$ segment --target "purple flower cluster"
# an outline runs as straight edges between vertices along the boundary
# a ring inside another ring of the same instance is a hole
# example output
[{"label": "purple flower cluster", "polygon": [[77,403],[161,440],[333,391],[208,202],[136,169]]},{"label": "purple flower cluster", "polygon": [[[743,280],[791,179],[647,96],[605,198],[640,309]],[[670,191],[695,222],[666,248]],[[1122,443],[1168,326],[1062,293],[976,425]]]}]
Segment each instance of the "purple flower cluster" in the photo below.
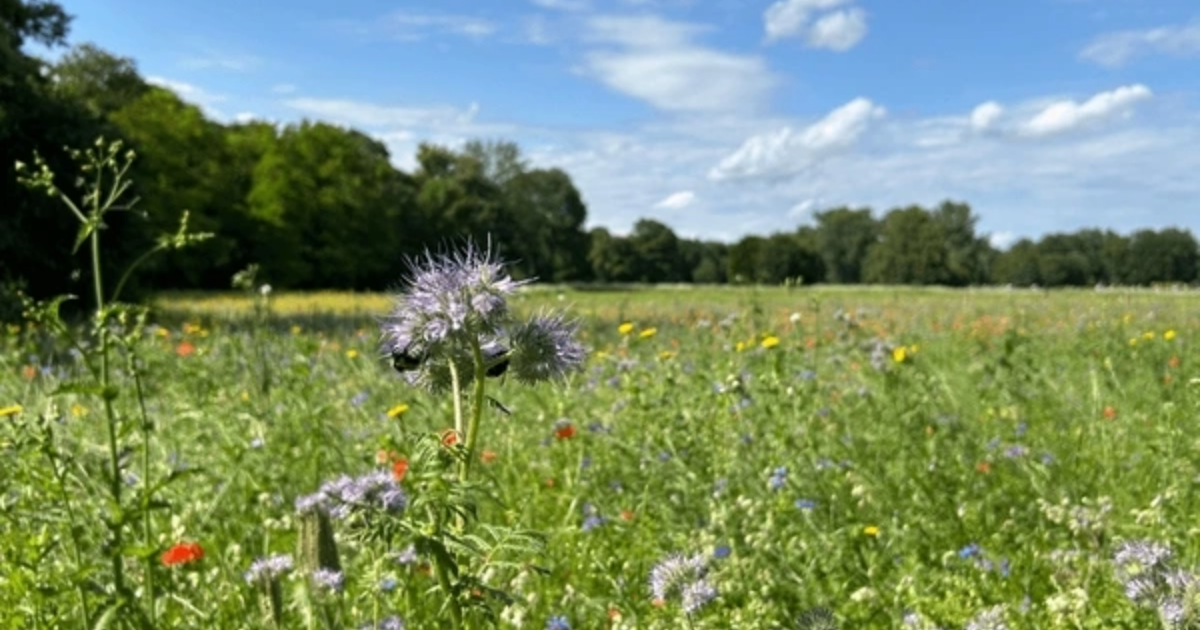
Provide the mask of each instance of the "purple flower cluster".
[{"label": "purple flower cluster", "polygon": [[508,307],[508,300],[526,281],[513,280],[490,249],[481,249],[469,241],[463,250],[455,254],[432,254],[410,261],[409,273],[395,307],[381,324],[383,353],[390,355],[409,383],[437,394],[451,389],[455,371],[462,387],[475,378],[476,349],[482,349],[487,376],[497,376],[508,370],[521,382],[533,383],[560,378],[580,367],[586,358],[586,351],[575,339],[579,324],[566,321],[561,315],[539,315],[526,322],[514,322]]},{"label": "purple flower cluster", "polygon": [[367,473],[358,477],[340,476],[323,484],[316,493],[299,497],[295,500],[295,506],[298,513],[303,514],[318,510],[323,511],[335,518],[342,519],[347,517],[357,510],[379,510],[393,514],[399,514],[407,507],[408,497],[390,472],[381,470]]},{"label": "purple flower cluster", "polygon": [[1157,608],[1161,619],[1167,627],[1176,628],[1189,627],[1197,620],[1195,608],[1187,603],[1195,602],[1200,592],[1200,577],[1194,573],[1176,568],[1171,561],[1174,552],[1167,546],[1145,541],[1133,541],[1122,544],[1114,554],[1117,578],[1121,582],[1127,598],[1134,603],[1147,608]]},{"label": "purple flower cluster", "polygon": [[294,565],[292,557],[286,553],[262,558],[256,559],[244,575],[245,580],[249,583],[268,582],[278,578],[292,570]]},{"label": "purple flower cluster", "polygon": [[689,616],[717,597],[719,591],[706,579],[707,571],[707,559],[701,555],[687,557],[677,554],[672,554],[654,566],[650,576],[650,586],[653,597],[657,600],[666,601],[675,595],[679,596],[683,610]]}]

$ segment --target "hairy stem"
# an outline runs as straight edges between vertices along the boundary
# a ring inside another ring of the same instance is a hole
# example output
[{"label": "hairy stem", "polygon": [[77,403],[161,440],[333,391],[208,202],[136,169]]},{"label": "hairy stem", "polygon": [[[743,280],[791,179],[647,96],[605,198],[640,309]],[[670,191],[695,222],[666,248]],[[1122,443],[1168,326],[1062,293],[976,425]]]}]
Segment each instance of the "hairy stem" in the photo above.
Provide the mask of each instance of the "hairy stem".
[{"label": "hairy stem", "polygon": [[[143,520],[143,539],[147,548],[153,548],[153,520],[150,505],[151,497],[149,489],[153,487],[151,463],[152,427],[146,408],[144,391],[140,373],[136,364],[136,356],[131,352],[129,356],[129,370],[133,378],[140,416],[143,446],[142,459],[142,488],[141,505]],[[152,625],[157,625],[157,616],[156,595],[154,574],[155,566],[153,556],[146,556],[145,563],[146,597],[149,604],[149,617]]]},{"label": "hairy stem", "polygon": [[459,470],[460,481],[465,483],[469,479],[470,467],[474,456],[485,399],[486,378],[486,368],[481,346],[478,340],[473,340],[472,345],[475,383],[472,401],[472,414],[465,438],[465,458],[460,461]]}]

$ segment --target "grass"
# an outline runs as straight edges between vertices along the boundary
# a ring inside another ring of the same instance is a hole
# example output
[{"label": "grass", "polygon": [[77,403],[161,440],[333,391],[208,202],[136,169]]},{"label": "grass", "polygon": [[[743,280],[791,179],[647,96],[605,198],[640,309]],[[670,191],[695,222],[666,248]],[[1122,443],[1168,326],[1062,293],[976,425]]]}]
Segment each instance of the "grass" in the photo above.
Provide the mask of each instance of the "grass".
[{"label": "grass", "polygon": [[[512,414],[490,411],[484,420],[485,460],[477,465],[491,494],[482,519],[546,533],[544,552],[492,570],[488,585],[514,593],[514,603],[490,602],[509,626],[541,628],[560,615],[574,628],[680,628],[677,604],[655,605],[646,584],[652,567],[670,553],[703,554],[721,596],[687,621],[697,628],[792,628],[803,612],[823,605],[847,628],[898,628],[908,612],[944,629],[957,628],[1000,605],[1010,628],[1148,628],[1158,623],[1155,610],[1138,608],[1123,595],[1111,558],[1121,541],[1145,539],[1169,543],[1183,568],[1198,561],[1195,527],[1200,389],[1192,348],[1200,318],[1190,294],[1143,292],[863,289],[670,288],[592,291],[545,286],[518,299],[518,310],[567,307],[584,321],[584,342],[593,350],[586,371],[562,386],[527,389],[504,384],[491,392]],[[339,474],[371,471],[381,450],[411,454],[418,438],[453,425],[451,403],[409,389],[378,356],[376,319],[390,304],[381,294],[274,294],[269,324],[255,324],[252,299],[237,295],[169,295],[157,300],[143,355],[148,413],[158,429],[154,477],[181,476],[166,491],[153,552],[185,540],[201,544],[205,558],[183,566],[162,567],[161,627],[260,628],[258,595],[241,577],[254,558],[295,549],[294,499]],[[50,395],[81,371],[71,355],[28,327],[17,327],[0,340],[0,407],[20,405],[0,427],[4,503],[0,531],[0,610],[21,611],[0,627],[29,628],[78,614],[61,594],[78,579],[66,552],[65,507],[22,422],[45,417],[76,467],[102,483],[104,436],[93,400],[72,392]],[[439,602],[427,593],[436,581],[422,561],[402,565],[372,544],[342,538],[347,590],[336,602],[317,605],[299,580],[286,580],[288,627],[359,627],[395,613],[417,628],[436,627]],[[81,528],[85,551],[101,544],[97,527]],[[121,397],[115,404],[128,416],[135,401]],[[130,581],[145,577],[131,564]]]}]

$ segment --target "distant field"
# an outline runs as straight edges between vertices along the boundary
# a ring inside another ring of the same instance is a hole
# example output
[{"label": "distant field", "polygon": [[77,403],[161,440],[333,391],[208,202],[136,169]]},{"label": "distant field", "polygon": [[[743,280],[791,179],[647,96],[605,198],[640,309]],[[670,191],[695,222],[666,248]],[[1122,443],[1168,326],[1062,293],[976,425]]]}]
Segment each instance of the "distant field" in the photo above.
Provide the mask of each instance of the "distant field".
[{"label": "distant field", "polygon": [[[542,287],[519,296],[517,309],[566,308],[584,321],[587,369],[564,385],[523,388],[508,380],[488,390],[512,415],[490,411],[484,420],[487,461],[479,465],[495,494],[481,518],[540,530],[549,536],[540,556],[491,570],[489,584],[514,594],[511,605],[492,601],[505,627],[543,628],[559,617],[573,628],[681,628],[679,606],[652,602],[647,580],[654,564],[673,552],[704,556],[718,597],[686,621],[692,628],[794,628],[801,613],[819,605],[831,609],[844,628],[1021,628],[1155,628],[1159,611],[1129,602],[1112,558],[1124,540],[1152,540],[1171,545],[1180,568],[1200,563],[1197,532],[1200,407],[1200,302],[1195,294],[1164,292],[862,289],[858,288],[660,288],[624,291],[582,291]],[[295,500],[338,474],[371,471],[381,446],[412,454],[417,436],[442,431],[451,424],[452,405],[408,387],[377,357],[375,319],[391,305],[385,294],[272,294],[268,319],[254,324],[254,298],[240,295],[167,295],[154,302],[162,328],[146,331],[144,356],[152,418],[160,425],[159,475],[184,463],[198,472],[168,489],[173,508],[160,519],[173,532],[159,543],[194,539],[208,552],[185,589],[188,604],[170,604],[163,613],[179,627],[258,627],[259,607],[242,577],[253,558],[296,548]],[[413,628],[436,627],[429,570],[380,555],[378,546],[341,539],[346,588],[336,607],[340,626],[315,618],[301,582],[288,582],[288,627],[359,627],[397,613]],[[99,409],[83,397],[47,395],[81,370],[65,354],[49,352],[30,331],[10,331],[0,346],[0,404],[50,412],[82,457],[95,457],[105,439],[95,422]],[[0,611],[26,602],[31,582],[0,580]],[[31,493],[11,502],[9,515],[46,506],[51,495]],[[0,533],[0,544],[15,550],[24,537]],[[1007,619],[1006,626],[984,624],[988,614]],[[403,550],[408,540],[400,534],[388,546]]]}]

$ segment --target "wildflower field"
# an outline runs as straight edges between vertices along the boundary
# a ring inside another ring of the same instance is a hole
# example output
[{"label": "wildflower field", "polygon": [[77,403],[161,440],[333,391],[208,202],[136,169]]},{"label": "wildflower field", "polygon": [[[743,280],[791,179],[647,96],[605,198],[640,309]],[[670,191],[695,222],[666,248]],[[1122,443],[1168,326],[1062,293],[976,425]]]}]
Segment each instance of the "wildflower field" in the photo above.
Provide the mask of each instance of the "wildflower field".
[{"label": "wildflower field", "polygon": [[[521,627],[526,628],[1184,628],[1197,619],[1196,468],[1200,383],[1188,348],[1200,328],[1194,296],[1176,293],[781,289],[581,291],[533,286],[512,291],[507,306],[520,316],[561,310],[578,319],[583,364],[563,378],[528,386],[510,372],[489,378],[467,485],[450,484],[462,447],[453,397],[415,386],[381,352],[381,320],[395,304],[389,296],[170,296],[157,302],[134,340],[133,362],[110,365],[117,396],[94,395],[85,361],[90,342],[54,342],[43,325],[9,326],[0,343],[0,520],[0,627],[353,628]],[[447,533],[469,521],[475,534],[438,546],[430,522],[405,523],[448,506]],[[114,469],[131,506],[152,495],[135,515],[109,498]],[[473,582],[446,591],[445,555]],[[345,495],[352,490],[388,509],[360,513]],[[120,553],[112,550],[113,523],[126,524]],[[115,468],[106,459],[111,438],[123,444]],[[118,419],[115,436],[107,434],[106,405]]]}]

